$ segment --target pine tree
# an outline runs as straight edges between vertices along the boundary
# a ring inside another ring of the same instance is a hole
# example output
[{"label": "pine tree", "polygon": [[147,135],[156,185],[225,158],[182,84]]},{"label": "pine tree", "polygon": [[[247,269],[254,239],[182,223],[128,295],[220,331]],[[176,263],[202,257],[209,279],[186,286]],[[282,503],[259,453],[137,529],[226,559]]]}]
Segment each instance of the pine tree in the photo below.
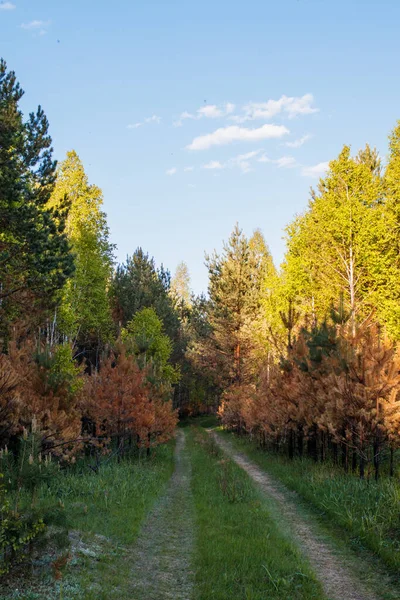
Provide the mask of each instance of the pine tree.
[{"label": "pine tree", "polygon": [[85,397],[84,405],[86,418],[90,420],[95,426],[97,438],[102,441],[114,440],[119,451],[123,453],[127,440],[133,440],[140,446],[150,447],[168,440],[172,435],[177,423],[176,412],[172,410],[172,401],[166,401],[148,379],[146,371],[139,368],[134,356],[126,354],[124,347],[120,347],[118,355],[111,355],[103,364],[101,370],[86,380]]},{"label": "pine tree", "polygon": [[162,320],[166,333],[174,342],[177,338],[179,327],[179,319],[174,307],[174,302],[170,295],[171,281],[169,272],[163,268],[156,269],[154,260],[139,247],[132,256],[127,258],[126,263],[118,266],[114,275],[111,288],[111,295],[114,311],[114,318],[124,326],[132,319],[136,312],[144,308],[153,308],[158,316]]},{"label": "pine tree", "polygon": [[167,397],[171,391],[171,384],[176,383],[179,379],[179,373],[170,362],[173,347],[170,339],[163,331],[163,323],[152,308],[144,308],[137,312],[121,333],[122,339],[127,348],[128,352],[135,356],[140,367],[148,370],[151,381],[161,389],[165,389]]},{"label": "pine tree", "polygon": [[208,372],[213,373],[216,382],[222,389],[234,383],[241,384],[247,379],[253,367],[249,358],[255,346],[253,325],[260,315],[261,293],[266,273],[271,266],[270,256],[266,245],[258,231],[250,241],[245,237],[239,227],[236,225],[220,256],[216,253],[205,258],[209,273],[209,293],[208,314],[211,331],[209,336],[199,341],[198,345],[193,347],[192,356],[198,366],[202,365]]},{"label": "pine tree", "polygon": [[8,71],[5,61],[1,59],[0,64],[0,299],[1,303],[0,314],[3,330],[12,318],[20,314],[22,306],[28,307],[31,315],[34,311],[34,306],[47,307],[54,305],[56,294],[73,271],[73,259],[65,232],[66,204],[61,202],[56,211],[51,209],[48,202],[54,186],[56,164],[52,157],[51,139],[48,133],[48,121],[41,107],[25,121],[19,106],[23,93],[13,71]]}]

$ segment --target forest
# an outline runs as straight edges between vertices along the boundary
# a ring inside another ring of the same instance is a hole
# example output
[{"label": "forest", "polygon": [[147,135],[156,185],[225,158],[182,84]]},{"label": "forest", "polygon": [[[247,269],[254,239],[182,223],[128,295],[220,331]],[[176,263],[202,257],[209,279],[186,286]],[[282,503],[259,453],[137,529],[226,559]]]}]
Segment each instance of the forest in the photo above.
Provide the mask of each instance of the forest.
[{"label": "forest", "polygon": [[[294,217],[285,230],[286,252],[282,265],[276,266],[260,228],[248,238],[237,224],[220,250],[204,255],[209,278],[207,294],[192,294],[188,267],[183,260],[173,275],[140,246],[121,265],[116,262],[100,188],[90,181],[75,149],[55,162],[48,120],[41,106],[27,116],[21,110],[23,91],[13,70],[0,61],[0,598],[167,598],[161,574],[154,575],[158,588],[139,588],[144,572],[150,586],[153,575],[142,555],[158,552],[147,544],[161,533],[148,529],[144,545],[128,554],[137,567],[138,588],[121,589],[124,558],[140,537],[142,523],[172,477],[171,508],[175,516],[165,515],[165,545],[173,540],[172,524],[180,525],[184,555],[194,553],[199,569],[194,582],[182,581],[180,598],[281,598],[398,598],[400,531],[398,516],[400,452],[400,120],[390,132],[385,160],[368,144],[358,152],[345,145],[311,193],[306,211]],[[365,572],[376,558],[376,577],[389,573],[384,595],[333,595],[325,581],[307,563],[285,538],[251,478],[234,462],[239,450],[324,517],[362,546]],[[32,573],[45,558],[51,567],[51,582],[32,584]],[[246,550],[250,565],[237,566]],[[207,559],[212,535],[216,537],[211,558]],[[266,547],[268,535],[274,542],[274,552]],[[101,566],[90,566],[91,551]],[[232,544],[232,555],[224,555],[224,546]],[[182,554],[180,568],[189,569]],[[132,520],[132,530],[126,530],[127,519]],[[191,469],[191,487],[185,482]],[[261,539],[260,528],[270,533]],[[118,539],[118,553],[112,541]]]}]

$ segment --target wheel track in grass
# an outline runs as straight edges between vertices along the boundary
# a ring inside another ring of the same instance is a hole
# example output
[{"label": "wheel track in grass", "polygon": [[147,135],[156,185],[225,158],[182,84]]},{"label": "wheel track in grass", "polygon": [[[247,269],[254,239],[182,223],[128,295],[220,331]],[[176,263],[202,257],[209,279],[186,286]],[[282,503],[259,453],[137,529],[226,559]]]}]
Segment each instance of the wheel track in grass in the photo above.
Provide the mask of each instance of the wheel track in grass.
[{"label": "wheel track in grass", "polygon": [[229,441],[222,439],[215,431],[207,430],[213,437],[222,450],[256,482],[264,493],[270,497],[278,504],[280,512],[303,553],[307,556],[310,564],[321,583],[327,596],[331,600],[378,600],[377,596],[370,591],[353,575],[340,558],[336,556],[330,545],[323,540],[317,528],[303,518],[300,514],[293,498],[294,494],[280,485],[276,484],[264,471],[242,453],[237,451]]},{"label": "wheel track in grass", "polygon": [[150,513],[140,533],[132,554],[133,563],[131,575],[132,600],[189,600],[192,594],[193,584],[193,573],[191,567],[191,560],[193,549],[194,527],[193,502],[190,484],[191,469],[190,458],[185,449],[185,434],[179,429],[176,437],[175,462],[175,470],[164,494]]}]

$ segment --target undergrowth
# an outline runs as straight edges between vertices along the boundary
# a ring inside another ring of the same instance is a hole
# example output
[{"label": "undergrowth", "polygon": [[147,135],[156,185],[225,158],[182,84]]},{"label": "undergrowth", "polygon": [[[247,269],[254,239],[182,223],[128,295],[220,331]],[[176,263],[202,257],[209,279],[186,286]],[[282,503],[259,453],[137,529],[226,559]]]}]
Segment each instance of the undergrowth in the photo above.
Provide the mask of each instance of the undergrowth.
[{"label": "undergrowth", "polygon": [[[83,460],[75,466],[55,472],[52,478],[39,486],[35,493],[35,507],[45,517],[57,507],[61,515],[58,526],[48,528],[44,547],[0,582],[0,600],[35,600],[41,598],[52,600],[67,600],[117,597],[122,600],[131,596],[124,594],[123,586],[124,574],[128,574],[129,566],[126,555],[137,536],[140,526],[157,497],[162,493],[174,467],[173,451],[175,443],[171,442],[157,448],[149,458],[142,456],[123,460],[119,464],[116,458],[105,459],[95,472],[89,468],[89,460]],[[28,506],[31,501],[31,493],[26,490],[20,490],[20,506]],[[101,596],[95,591],[97,585],[102,589]],[[118,595],[110,595],[116,590]]]}]

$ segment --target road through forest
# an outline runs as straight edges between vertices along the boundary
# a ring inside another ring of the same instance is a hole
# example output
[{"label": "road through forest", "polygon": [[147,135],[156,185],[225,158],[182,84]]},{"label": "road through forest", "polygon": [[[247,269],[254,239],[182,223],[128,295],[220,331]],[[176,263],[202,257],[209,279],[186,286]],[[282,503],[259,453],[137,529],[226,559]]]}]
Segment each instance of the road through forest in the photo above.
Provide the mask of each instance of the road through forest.
[{"label": "road through forest", "polygon": [[[132,599],[137,600],[192,600],[194,587],[193,553],[195,534],[194,508],[190,482],[191,478],[191,468],[190,455],[185,445],[185,433],[182,429],[177,432],[175,459],[175,469],[165,493],[148,516],[137,541],[132,557]],[[306,558],[315,574],[321,583],[328,600],[378,600],[377,596],[367,589],[346,566],[345,562],[321,535],[316,524],[305,518],[299,512],[294,494],[281,485],[276,484],[266,473],[243,454],[237,451],[229,441],[224,439],[212,430],[207,430],[224,453],[245,470],[261,491],[275,502],[289,532]]]}]

